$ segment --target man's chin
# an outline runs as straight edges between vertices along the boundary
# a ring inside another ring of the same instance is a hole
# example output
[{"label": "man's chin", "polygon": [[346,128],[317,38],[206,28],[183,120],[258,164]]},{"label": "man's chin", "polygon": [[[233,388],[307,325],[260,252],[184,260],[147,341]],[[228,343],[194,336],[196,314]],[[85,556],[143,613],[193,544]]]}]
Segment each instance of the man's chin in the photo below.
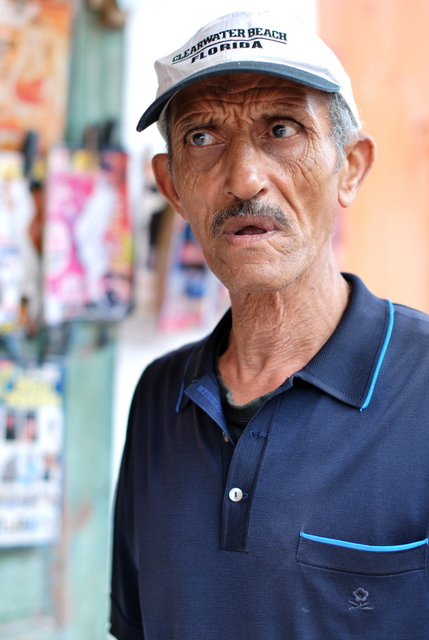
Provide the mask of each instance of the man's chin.
[{"label": "man's chin", "polygon": [[240,279],[235,275],[230,278],[221,280],[231,295],[266,295],[278,293],[286,288],[291,283],[286,279],[282,278],[281,280],[270,278],[247,278]]}]

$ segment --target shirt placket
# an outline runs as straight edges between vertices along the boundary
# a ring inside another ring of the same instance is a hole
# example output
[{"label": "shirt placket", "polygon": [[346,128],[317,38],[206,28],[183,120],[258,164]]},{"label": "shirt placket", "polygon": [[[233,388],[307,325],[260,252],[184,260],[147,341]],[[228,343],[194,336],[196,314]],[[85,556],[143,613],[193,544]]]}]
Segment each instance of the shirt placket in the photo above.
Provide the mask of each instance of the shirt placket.
[{"label": "shirt placket", "polygon": [[[285,391],[291,384],[286,384],[263,405],[252,418],[234,448],[224,490],[220,542],[219,549],[227,551],[248,552],[249,525],[253,502],[267,449],[269,445],[270,435],[275,426],[276,419],[280,404],[280,391]],[[229,440],[231,439],[226,421],[221,406],[217,384],[207,375],[187,387],[186,394],[215,420]],[[225,446],[234,446],[231,442],[225,442]]]}]

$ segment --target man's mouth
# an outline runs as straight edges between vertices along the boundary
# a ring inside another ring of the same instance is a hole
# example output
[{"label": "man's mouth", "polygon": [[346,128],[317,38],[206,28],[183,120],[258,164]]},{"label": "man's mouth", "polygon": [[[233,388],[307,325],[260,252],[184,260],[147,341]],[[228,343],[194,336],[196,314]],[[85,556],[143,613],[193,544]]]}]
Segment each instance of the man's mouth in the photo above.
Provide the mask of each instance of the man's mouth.
[{"label": "man's mouth", "polygon": [[260,202],[259,200],[250,200],[248,201],[240,201],[229,207],[217,211],[214,215],[210,231],[211,236],[214,237],[221,235],[232,236],[270,236],[277,231],[290,232],[292,226],[290,220],[280,207],[273,204]]},{"label": "man's mouth", "polygon": [[237,231],[236,231],[234,235],[254,235],[263,234],[267,233],[267,230],[253,225],[248,225]]},{"label": "man's mouth", "polygon": [[230,218],[223,224],[223,233],[227,235],[246,236],[265,234],[277,230],[278,226],[273,218],[265,215],[259,215],[257,216],[243,216]]}]

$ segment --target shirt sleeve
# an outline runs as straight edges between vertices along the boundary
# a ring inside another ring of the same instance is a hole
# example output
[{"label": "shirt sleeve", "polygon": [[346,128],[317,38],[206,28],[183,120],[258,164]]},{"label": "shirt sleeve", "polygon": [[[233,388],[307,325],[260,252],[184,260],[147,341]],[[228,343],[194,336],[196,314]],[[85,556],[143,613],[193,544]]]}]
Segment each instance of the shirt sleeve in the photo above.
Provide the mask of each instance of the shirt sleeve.
[{"label": "shirt sleeve", "polygon": [[135,537],[134,514],[134,486],[132,468],[132,439],[131,434],[132,426],[133,406],[130,413],[129,429],[116,491],[112,564],[111,606],[110,629],[111,634],[119,640],[144,640],[139,594],[139,585],[137,559],[137,541]]}]

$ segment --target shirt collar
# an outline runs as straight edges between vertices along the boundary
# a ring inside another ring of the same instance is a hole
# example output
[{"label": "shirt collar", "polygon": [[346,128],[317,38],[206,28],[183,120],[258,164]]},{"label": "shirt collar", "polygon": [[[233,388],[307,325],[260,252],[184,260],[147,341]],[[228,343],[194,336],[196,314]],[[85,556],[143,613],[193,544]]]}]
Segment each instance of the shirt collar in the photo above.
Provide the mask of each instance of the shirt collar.
[{"label": "shirt collar", "polygon": [[306,366],[295,375],[318,387],[338,399],[362,410],[367,407],[372,396],[382,362],[388,346],[393,325],[393,306],[389,301],[378,298],[369,291],[358,277],[350,274],[343,274],[353,287],[349,303],[337,328],[325,344]]},{"label": "shirt collar", "polygon": [[[372,294],[358,277],[351,274],[342,274],[352,286],[350,300],[338,326],[329,339],[307,365],[294,376],[314,385],[337,399],[361,410],[367,407],[372,396],[382,362],[388,346],[393,324],[393,306],[389,301],[378,298]],[[230,331],[232,319],[230,309],[220,321],[208,338],[196,344],[191,352],[185,368],[182,388],[177,407],[178,411],[186,405],[187,398],[182,394],[189,384],[213,371],[215,353],[220,340]]]}]

